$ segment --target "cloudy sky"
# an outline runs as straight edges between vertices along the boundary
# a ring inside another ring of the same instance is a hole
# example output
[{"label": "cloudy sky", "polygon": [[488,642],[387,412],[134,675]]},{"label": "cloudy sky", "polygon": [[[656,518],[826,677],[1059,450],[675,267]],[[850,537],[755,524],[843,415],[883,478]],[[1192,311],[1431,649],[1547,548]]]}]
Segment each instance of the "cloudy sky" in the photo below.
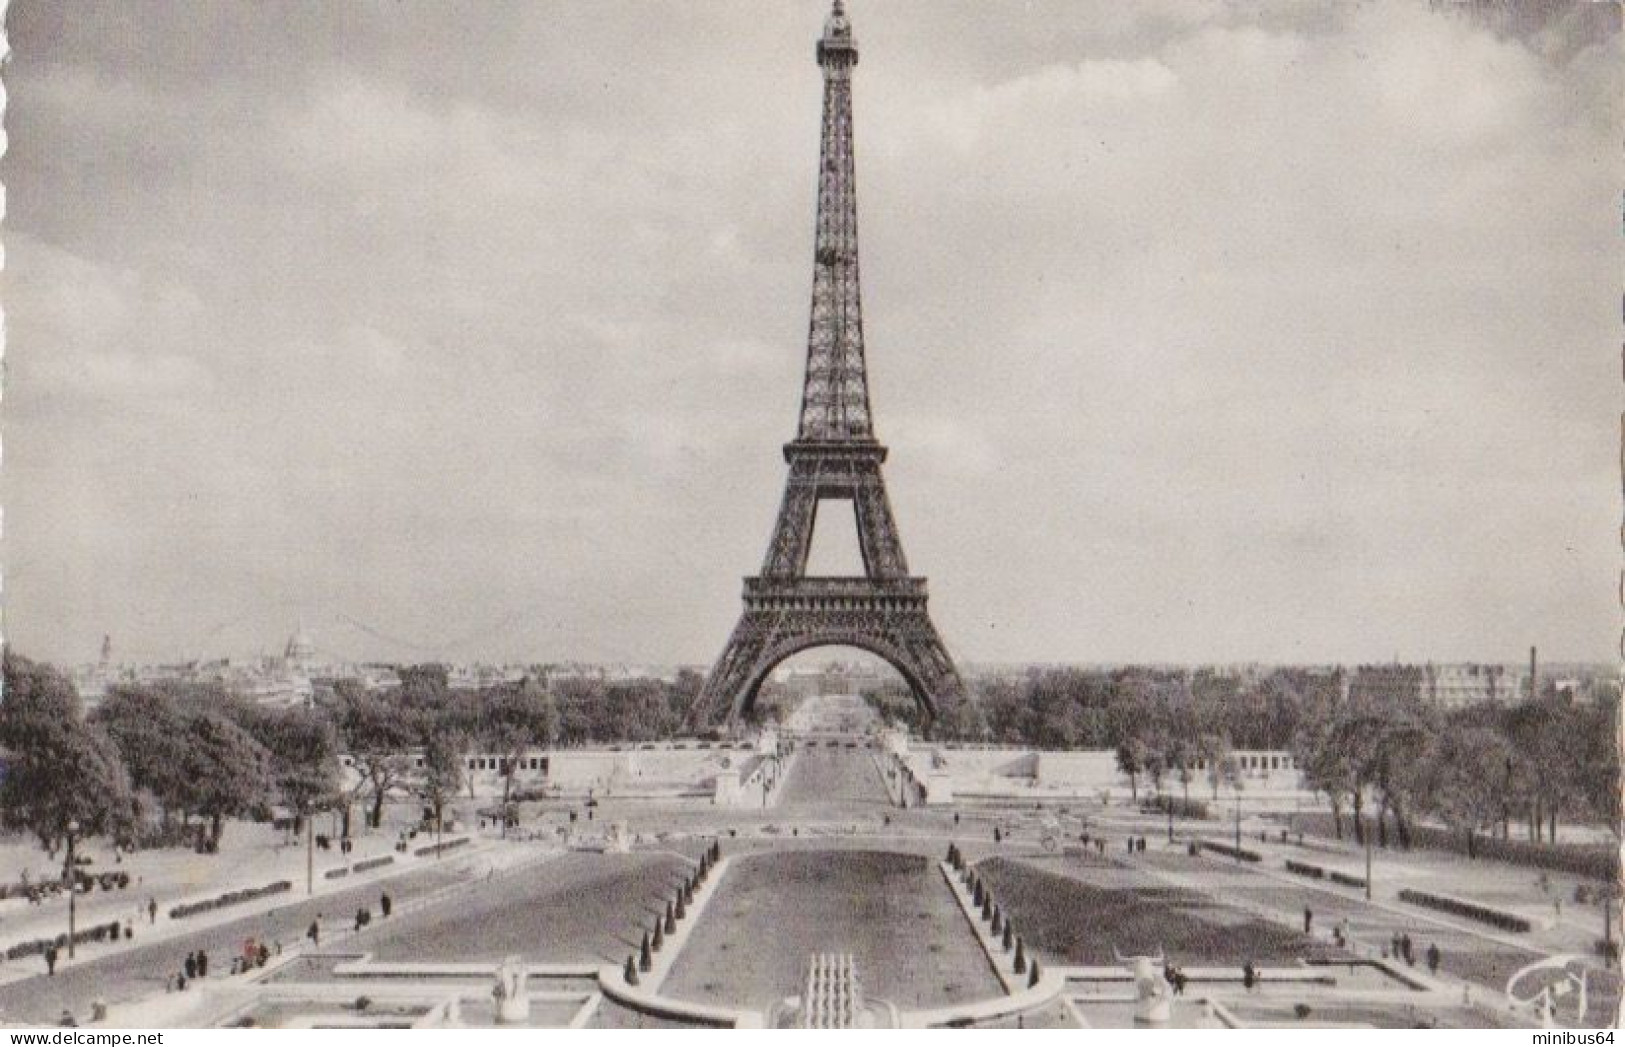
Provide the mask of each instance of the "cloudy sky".
[{"label": "cloudy sky", "polygon": [[[826,1],[195,4],[37,0],[10,8],[5,219],[4,581],[6,638],[32,656],[88,661],[106,632],[126,660],[269,651],[303,619],[320,648],[348,657],[709,662],[738,614],[740,578],[759,567],[782,486],[804,360],[821,81],[812,53]],[[893,502],[913,568],[931,579],[935,618],[962,660],[1519,659],[1533,642],[1555,658],[1608,658],[1617,629],[1620,68],[1612,5],[1525,9],[1516,23],[1402,4],[854,0],[859,195],[871,388]]]}]

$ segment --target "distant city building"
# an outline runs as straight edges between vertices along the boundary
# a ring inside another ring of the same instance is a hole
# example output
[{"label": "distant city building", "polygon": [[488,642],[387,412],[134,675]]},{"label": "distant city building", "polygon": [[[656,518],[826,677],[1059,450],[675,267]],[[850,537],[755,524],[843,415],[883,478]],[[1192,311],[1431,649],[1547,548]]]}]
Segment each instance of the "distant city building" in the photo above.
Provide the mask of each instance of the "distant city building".
[{"label": "distant city building", "polygon": [[1463,663],[1440,664],[1420,664],[1361,665],[1355,668],[1349,679],[1349,698],[1356,700],[1393,700],[1449,709],[1485,704],[1510,705],[1528,699],[1528,675],[1516,667],[1495,664]]}]

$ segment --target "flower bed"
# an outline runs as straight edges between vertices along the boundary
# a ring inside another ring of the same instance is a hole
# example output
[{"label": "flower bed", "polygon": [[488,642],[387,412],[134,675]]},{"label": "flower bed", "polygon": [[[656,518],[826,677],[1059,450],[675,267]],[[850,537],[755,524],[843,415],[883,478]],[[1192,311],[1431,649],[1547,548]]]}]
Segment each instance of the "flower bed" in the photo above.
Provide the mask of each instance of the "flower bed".
[{"label": "flower bed", "polygon": [[[50,947],[64,948],[67,944],[67,934],[60,934],[54,938],[40,938],[16,944],[8,948],[5,953],[5,959],[13,960],[28,956],[42,954]],[[99,924],[77,931],[74,936],[75,945],[90,942],[118,941],[121,933],[120,925],[116,920],[103,924]]]},{"label": "flower bed", "polygon": [[1489,924],[1503,930],[1518,932],[1528,932],[1531,928],[1530,922],[1525,918],[1467,901],[1410,889],[1402,889],[1399,893],[1399,900]]},{"label": "flower bed", "polygon": [[1255,863],[1259,862],[1263,859],[1259,853],[1225,844],[1205,840],[1200,842],[1200,846],[1203,850],[1218,853],[1234,859]]},{"label": "flower bed", "polygon": [[469,843],[468,838],[464,837],[445,841],[440,844],[432,845],[416,849],[413,854],[420,856],[438,855]]},{"label": "flower bed", "polygon": [[228,892],[208,900],[171,907],[168,914],[171,918],[182,918],[288,891],[292,888],[291,882],[283,880],[271,883],[261,887]]}]

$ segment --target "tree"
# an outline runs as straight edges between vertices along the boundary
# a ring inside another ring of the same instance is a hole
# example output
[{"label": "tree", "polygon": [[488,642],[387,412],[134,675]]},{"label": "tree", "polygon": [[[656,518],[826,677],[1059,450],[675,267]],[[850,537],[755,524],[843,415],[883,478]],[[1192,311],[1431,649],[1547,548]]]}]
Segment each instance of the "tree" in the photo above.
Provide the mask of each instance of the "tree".
[{"label": "tree", "polygon": [[502,805],[505,813],[512,797],[513,786],[521,760],[528,749],[539,744],[547,744],[558,732],[556,710],[539,687],[528,678],[517,686],[501,688],[491,695],[484,709],[481,737],[483,746],[498,756],[498,767],[503,779]]},{"label": "tree", "polygon": [[1499,733],[1485,726],[1439,732],[1431,741],[1425,764],[1425,794],[1428,798],[1428,809],[1451,828],[1464,834],[1468,858],[1476,857],[1474,841],[1477,831],[1494,823],[1499,818],[1500,802],[1495,783],[1511,749]]},{"label": "tree", "polygon": [[1202,735],[1198,747],[1198,754],[1205,765],[1213,799],[1217,800],[1221,786],[1226,785],[1239,789],[1241,780],[1240,767],[1232,755],[1228,737],[1219,733],[1209,732]]},{"label": "tree", "polygon": [[1336,714],[1327,706],[1314,709],[1301,723],[1292,745],[1295,758],[1306,784],[1312,789],[1326,796],[1331,808],[1336,838],[1342,839],[1344,804],[1353,799],[1357,784],[1350,754],[1342,748],[1337,734],[1338,722]]},{"label": "tree", "polygon": [[414,793],[428,805],[437,829],[443,824],[445,804],[456,794],[462,783],[464,763],[469,748],[467,736],[457,731],[431,731],[425,741],[423,748],[423,764],[413,776],[412,787]]},{"label": "tree", "polygon": [[270,752],[272,784],[276,796],[285,807],[303,817],[306,812],[330,806],[337,801],[340,785],[338,758],[339,742],[337,729],[323,711],[292,708],[260,711],[252,720],[251,733]]},{"label": "tree", "polygon": [[[345,688],[339,692],[337,723],[342,740],[352,758],[358,777],[354,790],[358,793],[370,794],[371,804],[366,823],[375,828],[381,824],[383,804],[390,793],[406,785],[412,762],[410,751],[420,738],[420,717],[376,695],[357,688]],[[345,835],[349,830],[349,811],[345,807]]]},{"label": "tree", "polygon": [[3,657],[4,702],[0,702],[0,749],[3,753],[4,773],[0,780],[0,825],[37,836],[46,852],[54,854],[66,836],[70,822],[77,822],[81,835],[126,836],[134,824],[136,810],[128,775],[110,738],[81,719],[78,697],[69,682],[50,668],[17,656],[7,649]]},{"label": "tree", "polygon": [[1139,776],[1147,771],[1147,765],[1150,754],[1146,743],[1138,737],[1129,737],[1120,742],[1116,748],[1116,760],[1118,769],[1129,778],[1131,789],[1131,801],[1138,802],[1137,789]]},{"label": "tree", "polygon": [[150,794],[160,807],[162,817],[166,823],[173,813],[183,813],[189,785],[185,768],[185,718],[175,698],[165,691],[147,687],[115,687],[91,718],[116,744],[134,787]]},{"label": "tree", "polygon": [[218,847],[223,831],[224,819],[262,813],[270,801],[273,786],[271,754],[242,728],[223,716],[210,712],[201,712],[188,717],[184,734],[186,749],[183,766],[188,782],[185,798],[186,810],[209,820],[210,849]]}]

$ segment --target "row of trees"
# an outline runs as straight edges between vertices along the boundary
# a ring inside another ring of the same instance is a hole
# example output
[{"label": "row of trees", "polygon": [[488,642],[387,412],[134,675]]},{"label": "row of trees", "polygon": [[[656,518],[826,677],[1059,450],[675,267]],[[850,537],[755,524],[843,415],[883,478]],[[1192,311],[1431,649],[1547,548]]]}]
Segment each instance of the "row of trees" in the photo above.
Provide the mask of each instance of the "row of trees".
[{"label": "row of trees", "polygon": [[1401,846],[1407,846],[1417,818],[1429,818],[1463,834],[1470,855],[1478,833],[1489,832],[1509,839],[1518,825],[1532,842],[1555,841],[1561,821],[1581,821],[1621,830],[1621,803],[1617,700],[1609,699],[1581,706],[1550,698],[1507,706],[1491,705],[1441,712],[1403,701],[1373,698],[1351,701],[1306,719],[1292,746],[1309,784],[1329,799],[1337,835],[1342,836],[1345,813],[1352,816],[1354,835],[1363,843],[1364,823],[1373,804],[1379,841],[1386,845],[1390,822]]},{"label": "row of trees", "polygon": [[[1597,690],[1589,703],[1573,704],[1549,690],[1538,700],[1443,711],[1426,704],[1416,694],[1355,687],[1346,699],[1340,673],[1282,668],[1251,678],[1226,677],[1205,670],[1035,670],[1020,678],[973,681],[974,701],[945,712],[931,727],[939,738],[1003,742],[1048,749],[1113,749],[1137,799],[1142,785],[1178,784],[1188,802],[1192,785],[1212,791],[1241,782],[1234,750],[1291,750],[1311,787],[1328,797],[1339,837],[1349,816],[1358,839],[1374,810],[1378,835],[1385,844],[1391,828],[1405,847],[1416,819],[1423,818],[1471,835],[1491,831],[1507,838],[1520,825],[1532,841],[1554,840],[1564,820],[1620,826],[1620,766],[1616,698]],[[884,716],[921,726],[911,692],[899,684],[874,691],[868,699]]]},{"label": "row of trees", "polygon": [[[367,823],[379,825],[386,800],[393,795],[415,795],[438,817],[465,782],[464,765],[470,752],[496,756],[504,780],[503,803],[510,802],[521,753],[533,747],[666,737],[676,731],[699,689],[699,676],[685,673],[674,682],[568,680],[549,690],[532,679],[484,690],[452,689],[442,666],[402,668],[400,687],[376,693],[346,682],[312,708],[268,708],[253,704],[216,685],[165,683],[119,686],[87,717],[71,683],[53,668],[8,651],[4,655],[4,702],[0,704],[0,752],[4,752],[4,776],[0,778],[0,825],[35,835],[48,852],[56,853],[73,822],[82,834],[107,836],[121,842],[202,843],[217,848],[228,819],[267,816],[278,806],[297,816],[312,810],[341,810],[348,835],[353,804],[361,802]],[[355,775],[347,781],[340,773],[340,753],[352,756]]]},{"label": "row of trees", "polygon": [[[1194,671],[1127,668],[1107,671],[1068,668],[1031,671],[1019,678],[971,680],[974,701],[945,711],[930,728],[938,738],[987,741],[1052,749],[1112,749],[1135,738],[1200,733],[1228,739],[1232,747],[1244,749],[1285,748],[1293,738],[1305,709],[1334,702],[1342,688],[1339,674],[1280,668],[1248,682],[1208,670]],[[919,715],[908,689],[900,683],[870,693],[869,700],[888,716],[919,727]]]}]

